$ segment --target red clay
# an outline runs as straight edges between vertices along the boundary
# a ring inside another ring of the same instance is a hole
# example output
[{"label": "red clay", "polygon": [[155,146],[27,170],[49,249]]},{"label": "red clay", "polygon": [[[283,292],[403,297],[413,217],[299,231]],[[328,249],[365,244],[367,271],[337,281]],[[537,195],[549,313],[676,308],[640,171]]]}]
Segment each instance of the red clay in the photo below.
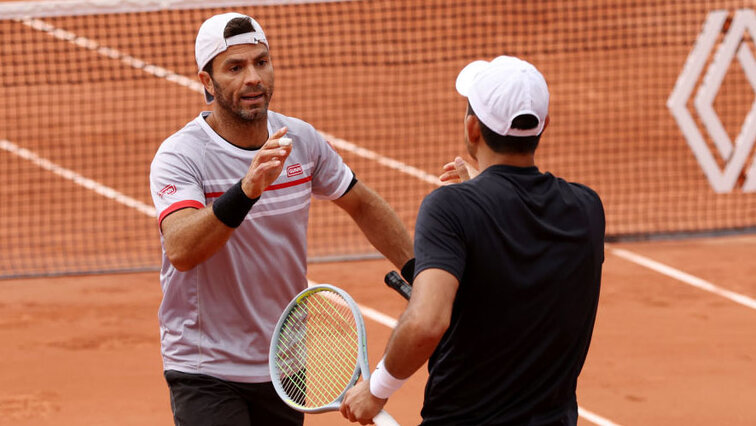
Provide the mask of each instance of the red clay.
[{"label": "red clay", "polygon": [[[610,254],[612,247],[621,247],[655,259],[752,298],[756,297],[755,275],[756,235],[699,240],[613,245],[608,249],[598,318],[592,344],[578,388],[579,406],[619,424],[703,425],[708,424],[748,425],[756,418],[756,356],[756,314],[754,310],[684,284]],[[167,388],[162,377],[156,312],[161,298],[157,273],[128,274],[0,281],[0,354],[0,425],[171,425]],[[310,265],[309,277],[314,281],[332,283],[349,291],[358,302],[397,319],[406,303],[381,282],[390,265],[384,260]],[[402,424],[417,424],[426,374],[421,370],[390,401],[386,408]],[[367,318],[371,366],[378,362],[391,330]],[[337,414],[307,415],[307,425],[347,424]]]}]

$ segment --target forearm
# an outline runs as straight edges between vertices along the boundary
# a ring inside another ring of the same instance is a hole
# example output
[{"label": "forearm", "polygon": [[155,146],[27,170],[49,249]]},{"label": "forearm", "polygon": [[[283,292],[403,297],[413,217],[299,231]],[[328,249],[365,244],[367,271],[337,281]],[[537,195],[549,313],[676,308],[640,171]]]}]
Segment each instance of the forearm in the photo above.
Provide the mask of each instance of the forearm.
[{"label": "forearm", "polygon": [[391,375],[399,379],[404,379],[409,377],[422,367],[432,354],[439,342],[442,335],[423,327],[416,322],[405,318],[408,312],[404,312],[388,343],[384,357],[384,365]]},{"label": "forearm", "polygon": [[387,370],[395,377],[401,379],[408,377],[418,369],[428,360],[448,329],[451,319],[452,308],[459,283],[453,275],[441,269],[429,268],[420,272],[416,278],[411,299],[407,308],[400,318],[387,346],[384,358],[384,364]]},{"label": "forearm", "polygon": [[191,269],[211,256],[223,247],[230,237],[234,229],[222,223],[213,213],[212,205],[198,210],[192,209],[180,210],[166,217],[163,225],[166,254],[171,263],[180,271],[185,271]]},{"label": "forearm", "polygon": [[358,183],[344,198],[350,197],[351,201],[347,201],[348,205],[337,203],[348,212],[371,244],[399,269],[413,256],[412,240],[404,225],[386,201],[365,185]]},{"label": "forearm", "polygon": [[356,220],[357,224],[373,246],[398,268],[401,268],[409,259],[413,257],[412,241],[405,227],[397,215],[388,205],[385,201],[381,200],[378,208],[374,209],[369,209],[360,219]]}]

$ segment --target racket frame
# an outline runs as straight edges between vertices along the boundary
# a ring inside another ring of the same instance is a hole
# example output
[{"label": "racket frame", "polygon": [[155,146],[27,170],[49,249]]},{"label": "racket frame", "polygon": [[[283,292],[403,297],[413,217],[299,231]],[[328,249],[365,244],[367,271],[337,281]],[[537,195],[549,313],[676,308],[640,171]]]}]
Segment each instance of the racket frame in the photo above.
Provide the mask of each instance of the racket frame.
[{"label": "racket frame", "polygon": [[[370,376],[367,354],[367,342],[364,321],[363,317],[356,303],[348,293],[334,286],[327,284],[321,284],[307,288],[294,297],[284,310],[277,323],[271,340],[269,354],[269,367],[272,383],[279,397],[289,406],[301,412],[308,413],[318,413],[338,410],[347,390],[354,386],[362,375],[364,380],[368,380]],[[355,320],[358,338],[358,351],[357,362],[351,379],[339,395],[330,403],[316,407],[305,407],[292,400],[286,393],[281,382],[281,372],[277,364],[277,350],[283,324],[294,309],[310,296],[323,291],[329,291],[335,293],[345,301]]]}]

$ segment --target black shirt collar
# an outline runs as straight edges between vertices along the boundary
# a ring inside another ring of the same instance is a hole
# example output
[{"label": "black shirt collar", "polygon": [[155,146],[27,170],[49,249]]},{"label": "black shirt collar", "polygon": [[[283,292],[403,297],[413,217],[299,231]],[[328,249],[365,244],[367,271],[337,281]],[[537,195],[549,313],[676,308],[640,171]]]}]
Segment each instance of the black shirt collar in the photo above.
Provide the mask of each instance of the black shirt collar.
[{"label": "black shirt collar", "polygon": [[537,166],[521,167],[514,166],[508,165],[496,164],[498,165],[492,165],[482,172],[484,173],[488,172],[493,173],[506,173],[526,175],[532,175],[541,174]]}]

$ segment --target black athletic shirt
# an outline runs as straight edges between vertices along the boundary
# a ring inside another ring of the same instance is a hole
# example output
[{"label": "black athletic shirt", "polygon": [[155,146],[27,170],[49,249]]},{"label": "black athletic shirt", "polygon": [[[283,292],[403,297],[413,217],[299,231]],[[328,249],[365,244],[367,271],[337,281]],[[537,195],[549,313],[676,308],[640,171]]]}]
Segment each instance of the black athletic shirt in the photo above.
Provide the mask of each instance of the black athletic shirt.
[{"label": "black athletic shirt", "polygon": [[456,276],[460,283],[453,306],[450,326],[429,361],[429,375],[422,412],[423,424],[475,425],[492,424],[574,424],[577,418],[576,383],[586,356],[595,320],[604,252],[605,219],[602,204],[597,194],[586,186],[568,182],[532,167],[525,168],[497,165],[488,168],[475,178],[463,183],[438,188],[424,199],[417,218],[415,233],[416,274],[428,268],[442,269]]}]

